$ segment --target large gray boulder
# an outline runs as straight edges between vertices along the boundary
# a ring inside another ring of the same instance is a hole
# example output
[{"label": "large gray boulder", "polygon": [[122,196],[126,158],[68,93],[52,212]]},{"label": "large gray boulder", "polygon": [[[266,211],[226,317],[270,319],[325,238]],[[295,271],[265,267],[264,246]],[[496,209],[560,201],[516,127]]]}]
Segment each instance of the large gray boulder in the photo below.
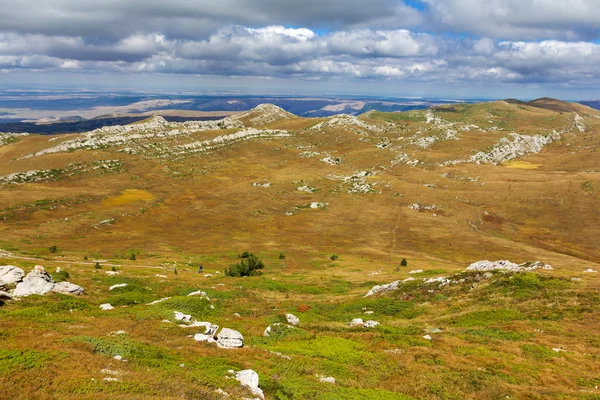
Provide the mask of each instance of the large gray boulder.
[{"label": "large gray boulder", "polygon": [[25,275],[24,271],[20,268],[14,266],[8,265],[0,266],[0,285],[11,285],[16,284],[21,281]]},{"label": "large gray boulder", "polygon": [[78,285],[68,282],[57,282],[59,283],[55,283],[53,288],[52,289],[53,292],[72,295],[82,295],[84,292],[84,288]]},{"label": "large gray boulder", "polygon": [[6,299],[10,300],[12,298],[11,294],[5,291],[0,289],[0,300],[2,299]]},{"label": "large gray boulder", "polygon": [[49,292],[53,289],[55,284],[52,278],[45,270],[43,266],[35,266],[35,268],[24,278],[22,282],[18,283],[13,293],[13,297],[24,297],[37,294],[38,295],[43,295]]},{"label": "large gray boulder", "polygon": [[217,336],[217,346],[221,348],[239,348],[243,347],[243,337],[241,333],[237,331],[227,328],[223,328]]}]

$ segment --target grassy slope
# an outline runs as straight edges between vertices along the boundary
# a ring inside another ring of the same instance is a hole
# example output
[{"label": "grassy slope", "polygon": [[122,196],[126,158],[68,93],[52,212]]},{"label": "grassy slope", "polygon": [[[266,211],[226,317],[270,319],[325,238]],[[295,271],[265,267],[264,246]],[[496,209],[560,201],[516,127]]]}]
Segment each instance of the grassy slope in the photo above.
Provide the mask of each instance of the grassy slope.
[{"label": "grassy slope", "polygon": [[[273,123],[270,128],[294,130],[296,134],[290,138],[247,141],[211,153],[168,160],[120,154],[113,149],[61,153],[17,161],[16,157],[49,147],[48,137],[28,137],[0,148],[0,175],[35,169],[63,168],[70,163],[119,158],[126,171],[102,174],[82,173],[54,181],[3,186],[0,192],[0,246],[29,259],[5,260],[29,269],[36,263],[69,270],[72,282],[85,286],[87,294],[77,300],[54,295],[5,304],[0,311],[0,385],[11,398],[97,398],[100,392],[113,398],[211,398],[218,386],[233,394],[244,394],[235,381],[223,379],[228,369],[252,368],[258,372],[268,398],[403,398],[401,394],[418,398],[594,398],[597,375],[596,357],[600,343],[597,330],[598,277],[581,272],[588,267],[598,269],[600,227],[597,192],[600,182],[597,171],[598,123],[593,117],[586,119],[586,132],[572,131],[540,153],[522,157],[514,167],[466,164],[438,168],[433,162],[466,157],[488,147],[513,130],[523,134],[545,133],[572,125],[573,114],[502,102],[437,108],[434,112],[446,121],[504,128],[504,132],[460,131],[459,140],[441,141],[424,150],[408,142],[415,135],[437,135],[437,130],[424,123],[424,112],[369,114],[370,123],[394,122],[385,132],[357,135],[356,129],[330,128],[323,131],[303,130],[317,122],[299,118]],[[415,286],[381,299],[361,299],[372,285],[407,277],[410,269],[433,271],[431,276],[447,275],[478,259],[502,259],[520,262],[539,259],[556,267],[550,276],[526,275],[509,280],[499,275],[470,291],[470,284],[428,292]],[[196,343],[187,336],[197,332],[161,322],[176,309],[244,333],[248,346],[236,352]],[[263,278],[227,279],[218,275],[243,249],[258,252],[268,265]],[[261,331],[288,311],[300,316],[302,328],[290,336],[263,340]],[[347,186],[330,175],[347,176],[358,170],[374,170],[375,193],[349,194]],[[374,310],[381,327],[369,332],[344,326],[352,318],[363,317],[363,307]],[[92,258],[108,259],[119,265],[120,277],[110,277],[93,268]],[[342,164],[334,166],[298,155],[308,150],[342,157]],[[199,288],[207,291],[217,309],[181,296]],[[424,161],[419,167],[390,163],[401,152]],[[415,202],[440,205],[436,214],[411,210],[407,206]],[[103,382],[103,367],[120,371],[121,382]],[[127,293],[108,293],[108,285],[130,281]],[[207,279],[186,264],[200,261],[213,276]],[[442,327],[431,342],[422,339],[426,327]],[[397,150],[375,148],[384,138],[403,147]],[[319,382],[315,374],[337,377],[337,386]],[[105,302],[122,305],[112,312],[100,312],[98,305]],[[172,303],[144,306],[149,301],[175,295]],[[330,204],[323,209],[302,208],[314,200]],[[305,183],[319,189],[311,194],[294,190]],[[194,137],[205,141],[220,132],[201,132]],[[404,256],[410,261],[408,269],[394,270]],[[124,353],[128,364],[111,359],[114,352]],[[128,332],[124,338],[109,335],[120,328]],[[251,186],[258,181],[272,183],[269,188]],[[50,245],[58,246],[58,254],[47,251]],[[311,309],[300,314],[297,307],[305,305]],[[567,352],[555,353],[552,348],[563,347]],[[113,217],[112,224],[96,225]],[[290,356],[289,361],[270,351]],[[137,261],[127,260],[134,251]]]}]

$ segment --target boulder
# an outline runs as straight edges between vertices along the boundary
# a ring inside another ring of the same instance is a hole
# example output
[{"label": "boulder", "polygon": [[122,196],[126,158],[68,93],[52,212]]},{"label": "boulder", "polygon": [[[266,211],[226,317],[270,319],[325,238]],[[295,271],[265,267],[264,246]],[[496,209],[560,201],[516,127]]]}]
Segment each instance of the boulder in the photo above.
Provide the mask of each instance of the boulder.
[{"label": "boulder", "polygon": [[239,381],[242,385],[250,389],[253,394],[258,396],[264,399],[264,395],[263,391],[259,387],[259,376],[255,371],[251,370],[243,370],[235,373],[235,379]]},{"label": "boulder", "polygon": [[364,326],[364,320],[363,322],[362,318],[356,318],[347,324],[351,325],[349,326]]},{"label": "boulder", "polygon": [[286,313],[286,318],[287,322],[291,325],[296,326],[300,323],[299,318],[293,315],[288,313],[287,315]]},{"label": "boulder", "polygon": [[217,346],[221,348],[239,348],[243,347],[243,337],[241,333],[237,331],[227,328],[223,328],[217,336]]},{"label": "boulder", "polygon": [[115,308],[110,304],[108,303],[103,303],[105,304],[101,304],[100,307],[101,310],[111,310]]},{"label": "boulder", "polygon": [[549,265],[539,261],[537,261],[530,263],[517,264],[506,260],[492,261],[486,260],[482,260],[473,263],[466,268],[467,271],[479,271],[481,272],[499,270],[514,272],[532,271],[540,269],[545,270],[552,270],[553,268]]},{"label": "boulder", "polygon": [[24,297],[37,294],[40,295],[46,294],[52,290],[55,284],[52,278],[45,270],[43,266],[36,266],[23,280],[22,282],[18,283],[13,293],[13,297]]},{"label": "boulder", "polygon": [[78,285],[68,282],[59,282],[54,284],[54,286],[51,291],[64,294],[77,295],[82,295],[84,292],[84,288]]},{"label": "boulder", "polygon": [[11,285],[16,284],[22,280],[25,274],[23,270],[17,267],[9,265],[4,266],[0,266],[0,285]]}]

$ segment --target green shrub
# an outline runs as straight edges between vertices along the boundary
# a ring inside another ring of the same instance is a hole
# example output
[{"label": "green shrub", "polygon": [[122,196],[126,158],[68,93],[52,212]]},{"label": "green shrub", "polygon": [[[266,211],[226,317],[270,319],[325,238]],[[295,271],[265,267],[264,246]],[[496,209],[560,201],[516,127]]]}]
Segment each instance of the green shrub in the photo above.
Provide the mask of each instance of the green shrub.
[{"label": "green shrub", "polygon": [[523,319],[522,314],[518,311],[514,310],[492,309],[493,310],[478,311],[465,314],[452,319],[451,323],[457,326],[469,327],[474,326],[486,326],[492,324],[508,322]]},{"label": "green shrub", "polygon": [[236,277],[249,276],[254,276],[262,274],[260,270],[264,268],[264,264],[257,256],[252,253],[245,252],[240,255],[241,261],[231,266],[224,271],[226,276]]},{"label": "green shrub", "polygon": [[330,260],[335,261],[336,259],[337,261],[339,257],[338,256],[338,255],[334,254],[330,256]]},{"label": "green shrub", "polygon": [[94,268],[96,269],[100,269],[102,268],[99,262],[96,262]]},{"label": "green shrub", "polygon": [[286,257],[284,253],[279,253],[279,259],[285,259]]},{"label": "green shrub", "polygon": [[401,261],[400,266],[404,266],[403,267],[408,265],[408,263],[406,259],[404,257]]},{"label": "green shrub", "polygon": [[56,253],[57,251],[57,246],[55,245],[53,245],[49,247],[49,251],[52,253]]},{"label": "green shrub", "polygon": [[130,257],[130,261],[131,259],[132,261],[136,260],[136,256],[135,253],[132,252],[130,255],[129,259]]},{"label": "green shrub", "polygon": [[62,282],[68,280],[68,279],[70,276],[70,275],[67,271],[63,270],[60,270],[60,271],[52,273],[51,275],[53,280],[56,282]]}]

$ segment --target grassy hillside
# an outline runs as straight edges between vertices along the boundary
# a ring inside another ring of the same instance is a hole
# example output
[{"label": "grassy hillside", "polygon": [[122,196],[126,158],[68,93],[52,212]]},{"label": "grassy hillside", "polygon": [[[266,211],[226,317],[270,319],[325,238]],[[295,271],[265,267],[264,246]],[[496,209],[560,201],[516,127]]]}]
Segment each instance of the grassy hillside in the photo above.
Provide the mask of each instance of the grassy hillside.
[{"label": "grassy hillside", "polygon": [[[227,379],[228,370],[254,369],[267,399],[403,399],[598,398],[598,275],[585,269],[600,270],[600,201],[599,112],[578,105],[542,99],[529,103],[501,102],[445,106],[403,113],[370,112],[359,117],[300,118],[269,105],[219,122],[169,123],[158,117],[134,125],[73,135],[0,137],[0,264],[16,265],[28,272],[36,265],[67,270],[70,281],[85,287],[86,295],[76,297],[54,294],[5,301],[0,310],[0,386],[8,398],[156,398],[219,399],[219,388],[234,398],[250,395],[235,379]],[[246,343],[243,349],[224,349],[192,339],[202,328],[181,328],[174,320],[174,310],[243,333]],[[505,259],[518,263],[541,260],[555,269],[514,274],[463,272],[470,262]],[[225,277],[223,272],[244,250],[258,254],[266,265],[261,276],[242,278]],[[286,312],[301,318],[297,328],[275,327],[270,337],[262,336],[266,326],[284,322]],[[372,286],[409,278],[394,291],[364,298]],[[374,328],[352,327],[346,324],[357,317],[381,323]],[[197,290],[205,291],[210,300],[186,295]],[[447,277],[452,283],[441,285],[430,278]],[[102,312],[103,303],[111,303],[116,309]],[[335,383],[321,382],[318,377],[335,377]],[[110,285],[129,284],[111,291]]]}]

